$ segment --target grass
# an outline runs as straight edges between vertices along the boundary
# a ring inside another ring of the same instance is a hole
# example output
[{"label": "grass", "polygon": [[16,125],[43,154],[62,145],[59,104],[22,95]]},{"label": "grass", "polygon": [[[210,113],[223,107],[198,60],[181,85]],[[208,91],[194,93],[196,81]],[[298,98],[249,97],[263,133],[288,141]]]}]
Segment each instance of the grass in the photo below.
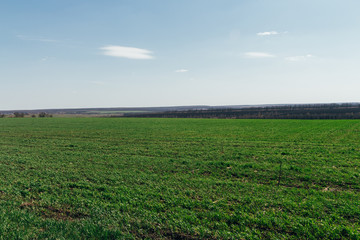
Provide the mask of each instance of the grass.
[{"label": "grass", "polygon": [[[0,239],[200,239],[360,239],[360,233],[360,180],[360,120],[230,120],[206,119],[108,119],[94,118],[8,119],[0,119]],[[279,185],[280,165],[281,169],[281,180]]]}]

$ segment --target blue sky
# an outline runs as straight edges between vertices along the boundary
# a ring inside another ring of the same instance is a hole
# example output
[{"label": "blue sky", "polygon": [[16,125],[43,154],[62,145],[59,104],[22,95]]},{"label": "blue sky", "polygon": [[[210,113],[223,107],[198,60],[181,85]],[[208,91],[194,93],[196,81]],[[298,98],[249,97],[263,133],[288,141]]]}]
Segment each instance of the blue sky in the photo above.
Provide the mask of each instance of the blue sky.
[{"label": "blue sky", "polygon": [[189,105],[224,105],[302,103],[360,102],[360,13],[360,2],[353,0],[271,0],[184,0],[180,1],[152,0],[76,0],[2,0],[0,4],[0,87],[0,110],[20,109],[98,107],[172,106]]}]

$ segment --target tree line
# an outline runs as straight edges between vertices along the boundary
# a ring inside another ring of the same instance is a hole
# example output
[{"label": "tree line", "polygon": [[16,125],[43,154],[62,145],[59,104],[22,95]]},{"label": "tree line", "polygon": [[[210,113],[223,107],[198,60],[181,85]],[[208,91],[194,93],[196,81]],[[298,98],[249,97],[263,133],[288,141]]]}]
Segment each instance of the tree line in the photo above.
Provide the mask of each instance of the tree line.
[{"label": "tree line", "polygon": [[24,112],[15,112],[11,114],[0,114],[0,118],[9,117],[22,118],[27,117],[31,117],[35,118],[37,117],[42,118],[49,117],[53,117],[53,115],[45,112],[41,112],[37,114],[31,114]]},{"label": "tree line", "polygon": [[122,117],[136,117],[169,118],[213,118],[236,119],[360,119],[360,104],[345,103],[347,104],[313,104],[291,105],[260,107],[254,107],[235,109],[221,109],[199,110],[177,111],[172,111],[149,113],[127,113]]}]

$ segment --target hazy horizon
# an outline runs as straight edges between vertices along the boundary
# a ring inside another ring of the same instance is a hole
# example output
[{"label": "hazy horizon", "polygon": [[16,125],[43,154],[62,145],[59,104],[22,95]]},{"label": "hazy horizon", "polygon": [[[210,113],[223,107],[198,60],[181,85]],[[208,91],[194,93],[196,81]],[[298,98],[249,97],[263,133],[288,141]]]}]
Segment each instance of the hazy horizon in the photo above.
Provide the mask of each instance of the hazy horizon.
[{"label": "hazy horizon", "polygon": [[0,110],[19,110],[75,108],[148,107],[204,105],[216,106],[233,105],[288,104],[360,102],[358,91],[360,86],[358,66],[360,62],[359,49],[360,32],[358,24],[360,17],[357,12],[360,2],[352,0],[342,1],[299,1],[241,1],[235,0],[163,1],[157,0],[117,1],[113,0],[103,1],[38,0],[33,2],[5,1],[0,2],[0,15],[2,35],[0,75],[1,83]]},{"label": "hazy horizon", "polygon": [[290,105],[288,106],[297,105],[320,105],[325,104],[323,105],[338,104],[360,104],[360,102],[330,102],[326,103],[289,103],[273,104],[269,103],[263,104],[245,104],[223,105],[208,105],[204,104],[200,105],[174,105],[152,106],[148,106],[150,107],[142,106],[115,106],[109,107],[105,106],[93,107],[78,107],[60,108],[62,107],[56,108],[39,108],[17,109],[0,109],[0,111],[6,112],[13,111],[21,111],[54,110],[59,110],[64,109],[68,110],[75,109],[110,109],[112,108],[117,109],[115,108],[123,109],[130,108],[128,109],[143,108],[170,108],[191,107],[233,107],[237,106],[248,107],[265,106]]}]

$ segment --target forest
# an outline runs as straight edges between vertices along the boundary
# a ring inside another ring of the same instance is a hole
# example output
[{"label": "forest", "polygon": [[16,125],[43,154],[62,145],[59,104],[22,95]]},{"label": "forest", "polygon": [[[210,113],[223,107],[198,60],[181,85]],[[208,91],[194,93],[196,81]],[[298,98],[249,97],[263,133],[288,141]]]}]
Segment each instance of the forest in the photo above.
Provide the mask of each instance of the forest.
[{"label": "forest", "polygon": [[160,118],[209,118],[232,119],[360,119],[360,104],[356,103],[344,103],[340,104],[311,104],[267,106],[260,107],[232,108],[206,109],[178,111],[153,112],[139,113],[126,113],[121,117],[142,117],[149,118],[147,117]]}]

